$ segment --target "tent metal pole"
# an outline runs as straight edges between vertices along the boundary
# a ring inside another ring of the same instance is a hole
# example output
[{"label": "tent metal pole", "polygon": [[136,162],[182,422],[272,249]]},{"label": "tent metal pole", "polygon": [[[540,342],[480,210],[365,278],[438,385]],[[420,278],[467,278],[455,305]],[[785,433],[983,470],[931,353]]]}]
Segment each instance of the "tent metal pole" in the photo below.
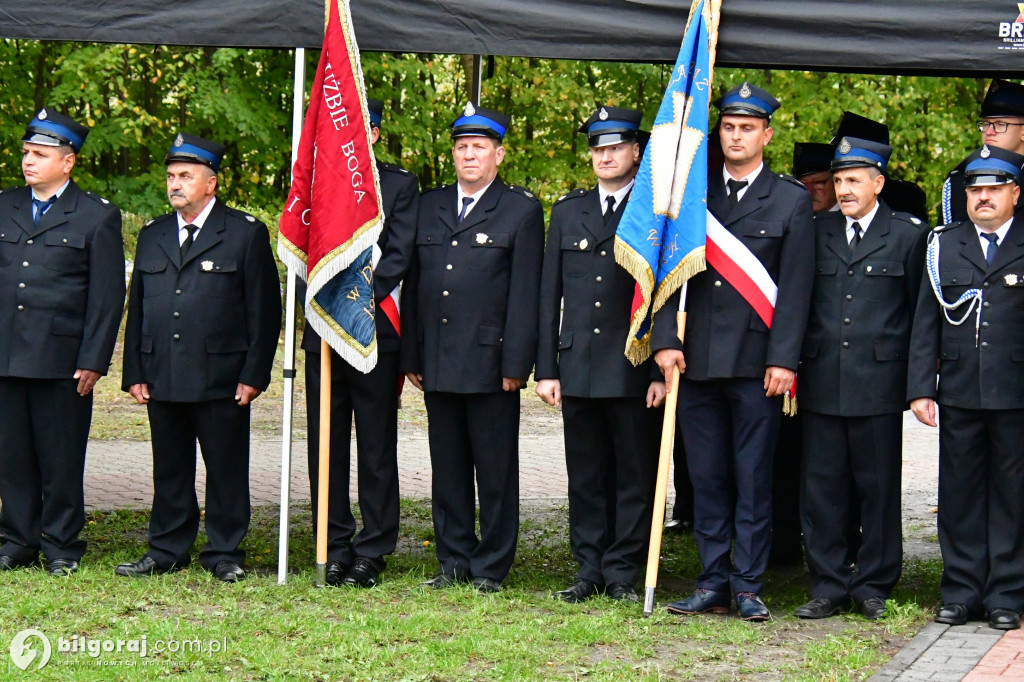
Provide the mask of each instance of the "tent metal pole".
[{"label": "tent metal pole", "polygon": [[[283,407],[281,485],[278,573],[278,585],[286,584],[288,569],[288,555],[293,412],[294,382],[296,374],[295,364],[296,310],[295,294],[296,286],[296,273],[289,268],[286,281],[285,304],[284,388]],[[297,46],[295,53],[291,164],[293,168],[297,157],[303,121],[305,72],[305,49]]]}]

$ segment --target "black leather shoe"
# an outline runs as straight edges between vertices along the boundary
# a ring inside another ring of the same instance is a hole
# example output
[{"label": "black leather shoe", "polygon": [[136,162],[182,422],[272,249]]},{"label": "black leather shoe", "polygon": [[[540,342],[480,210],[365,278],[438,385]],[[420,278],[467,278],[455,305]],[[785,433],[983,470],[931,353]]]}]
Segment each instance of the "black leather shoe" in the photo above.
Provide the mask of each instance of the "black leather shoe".
[{"label": "black leather shoe", "polygon": [[606,595],[615,601],[639,603],[640,599],[632,585],[622,581],[618,581],[609,584],[606,589]]},{"label": "black leather shoe", "polygon": [[72,559],[58,558],[46,562],[45,569],[48,574],[55,577],[66,576],[76,573],[78,569],[78,562]]},{"label": "black leather shoe", "polygon": [[794,615],[803,619],[821,619],[830,617],[835,615],[841,610],[842,606],[825,597],[815,597],[795,610]]},{"label": "black leather shoe", "polygon": [[473,586],[478,592],[487,594],[496,593],[501,591],[501,582],[489,578],[479,577],[474,577],[472,581]]},{"label": "black leather shoe", "polygon": [[1011,609],[1005,608],[993,608],[988,615],[989,627],[998,630],[1012,630],[1020,628],[1020,617],[1019,613]]},{"label": "black leather shoe", "polygon": [[362,557],[357,557],[353,565],[346,573],[344,577],[344,584],[357,587],[368,588],[374,587],[377,583],[380,572],[369,559]]},{"label": "black leather shoe", "polygon": [[244,580],[245,576],[243,569],[235,562],[228,560],[222,560],[216,564],[211,572],[218,580],[229,583],[234,583]]},{"label": "black leather shoe", "polygon": [[9,555],[0,555],[0,571],[14,570],[20,568],[27,567],[36,562],[30,561],[21,560]]},{"label": "black leather shoe", "polygon": [[332,586],[338,586],[342,584],[349,567],[349,565],[337,560],[328,560],[326,564],[325,573],[325,584]]},{"label": "black leather shoe", "polygon": [[939,607],[934,618],[935,622],[953,625],[965,625],[968,621],[968,609],[966,605],[959,603],[944,604]]},{"label": "black leather shoe", "polygon": [[664,525],[664,532],[680,534],[687,533],[692,533],[693,529],[693,522],[689,521],[672,518],[667,521]]},{"label": "black leather shoe", "polygon": [[724,614],[729,612],[730,599],[728,593],[709,590],[698,587],[690,597],[668,604],[666,608],[670,613],[689,615],[708,613]]},{"label": "black leather shoe", "polygon": [[553,594],[554,599],[569,603],[579,603],[585,601],[598,593],[600,588],[597,584],[592,581],[578,577],[575,582],[569,587],[563,590],[558,591]]},{"label": "black leather shoe", "polygon": [[467,582],[464,580],[460,580],[450,574],[439,572],[435,577],[420,584],[423,586],[435,589],[443,589],[455,586],[460,583]]},{"label": "black leather shoe", "polygon": [[886,606],[885,601],[882,597],[874,596],[866,599],[858,603],[858,608],[861,614],[866,618],[870,620],[874,620],[882,618],[885,614]]},{"label": "black leather shoe", "polygon": [[741,619],[750,622],[762,622],[770,620],[771,616],[769,611],[758,595],[752,592],[741,592],[736,595],[737,606]]},{"label": "black leather shoe", "polygon": [[115,574],[120,576],[133,577],[139,577],[166,573],[174,570],[178,570],[178,567],[166,568],[159,566],[153,558],[146,554],[139,560],[135,562],[119,564],[115,569]]}]

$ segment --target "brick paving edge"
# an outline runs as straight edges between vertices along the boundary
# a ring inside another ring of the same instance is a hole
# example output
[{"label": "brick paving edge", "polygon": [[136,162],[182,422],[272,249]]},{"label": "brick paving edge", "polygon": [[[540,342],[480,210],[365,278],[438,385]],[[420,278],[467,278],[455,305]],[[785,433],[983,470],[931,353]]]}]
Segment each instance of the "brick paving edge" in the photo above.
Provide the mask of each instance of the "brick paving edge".
[{"label": "brick paving edge", "polygon": [[907,669],[949,629],[949,625],[933,622],[927,625],[906,645],[869,679],[869,682],[891,682]]}]

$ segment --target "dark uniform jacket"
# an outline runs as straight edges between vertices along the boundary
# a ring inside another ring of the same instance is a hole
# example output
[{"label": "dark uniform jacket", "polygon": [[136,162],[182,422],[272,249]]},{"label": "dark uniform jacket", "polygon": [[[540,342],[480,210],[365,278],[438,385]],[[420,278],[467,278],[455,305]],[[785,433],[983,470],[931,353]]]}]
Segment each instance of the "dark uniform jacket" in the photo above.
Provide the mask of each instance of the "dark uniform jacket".
[{"label": "dark uniform jacket", "polygon": [[[987,264],[976,229],[970,222],[958,223],[937,229],[940,242],[939,278],[942,295],[951,304],[969,289],[979,288],[983,295],[980,324],[974,310],[960,326],[945,321],[926,274],[921,285],[912,333],[907,395],[909,400],[924,397],[936,398],[940,404],[967,409],[1024,409],[1024,220],[1016,217],[1000,246],[991,268]],[[967,303],[949,314],[955,320],[963,316]],[[936,361],[938,361],[940,382],[936,389]]]},{"label": "dark uniform jacket", "polygon": [[16,187],[0,194],[0,376],[47,379],[71,379],[77,368],[107,374],[124,304],[124,260],[120,210],[109,201],[79,189],[72,180],[58,199],[41,217],[38,226],[33,226],[30,187]]},{"label": "dark uniform jacket", "polygon": [[[943,224],[949,224],[968,220],[966,190],[964,183],[966,166],[969,159],[965,158],[948,174],[942,188],[941,207],[941,215]],[[1024,191],[1018,199],[1015,214],[1024,216]]]},{"label": "dark uniform jacket", "polygon": [[799,370],[798,394],[801,408],[836,416],[868,416],[899,412],[905,410],[906,379],[912,319],[920,287],[928,229],[914,216],[892,211],[882,202],[857,248],[852,252],[847,240],[845,216],[837,212],[816,217],[816,264],[811,309]]},{"label": "dark uniform jacket", "polygon": [[[646,362],[635,368],[623,353],[629,330],[635,280],[615,262],[614,249],[615,231],[626,203],[622,202],[605,226],[598,190],[574,190],[560,199],[552,208],[541,283],[538,356],[535,375],[537,379],[560,379],[562,395],[597,398],[644,397],[651,380],[651,364]],[[559,327],[562,298],[565,303]]]},{"label": "dark uniform jacket", "polygon": [[218,199],[182,264],[180,254],[176,213],[167,214],[152,221],[139,234],[127,314],[122,389],[127,390],[133,384],[147,383],[153,400],[180,402],[206,401],[234,396],[238,382],[263,390],[268,387],[281,324],[281,299],[278,275],[266,227],[250,215],[227,207]]},{"label": "dark uniform jacket", "polygon": [[[373,273],[374,299],[376,303],[376,341],[379,352],[397,352],[400,348],[400,335],[379,305],[401,282],[411,263],[413,255],[418,203],[418,181],[415,175],[395,165],[377,161],[383,210],[385,219],[383,228],[377,242],[382,253]],[[320,353],[321,339],[307,321],[304,328],[301,348],[306,352]],[[300,306],[305,303],[305,285],[300,282],[297,294]]]},{"label": "dark uniform jacket", "polygon": [[421,195],[416,235],[416,255],[402,292],[403,324],[410,332],[402,335],[401,371],[423,374],[424,390],[463,393],[484,393],[502,391],[502,377],[527,379],[533,367],[537,346],[538,293],[543,252],[543,215],[540,202],[525,189],[507,185],[497,177],[461,224],[457,224],[457,187],[453,185],[437,188]]},{"label": "dark uniform jacket", "polygon": [[[767,367],[776,366],[796,370],[806,325],[813,279],[814,255],[813,217],[809,195],[799,182],[787,176],[773,174],[766,164],[736,206],[731,208],[721,172],[713,173],[709,178],[707,202],[710,210],[761,262],[778,287],[778,295],[770,331],[748,302],[712,266],[689,280],[685,337],[686,378],[694,380],[721,378],[763,378]],[[677,293],[658,311],[652,331],[652,349],[681,348],[676,332]]]}]

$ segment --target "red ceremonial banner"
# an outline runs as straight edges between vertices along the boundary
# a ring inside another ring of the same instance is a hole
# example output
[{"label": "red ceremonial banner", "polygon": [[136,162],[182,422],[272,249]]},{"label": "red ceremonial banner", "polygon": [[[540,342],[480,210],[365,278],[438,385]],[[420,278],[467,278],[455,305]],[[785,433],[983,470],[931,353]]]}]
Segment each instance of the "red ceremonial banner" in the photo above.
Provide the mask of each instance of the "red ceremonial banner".
[{"label": "red ceremonial banner", "polygon": [[341,357],[361,371],[368,372],[376,363],[376,351],[371,254],[384,222],[359,55],[350,17],[348,0],[327,0],[324,43],[300,140],[291,189],[280,221],[279,258],[307,282],[305,313],[310,325]]}]

